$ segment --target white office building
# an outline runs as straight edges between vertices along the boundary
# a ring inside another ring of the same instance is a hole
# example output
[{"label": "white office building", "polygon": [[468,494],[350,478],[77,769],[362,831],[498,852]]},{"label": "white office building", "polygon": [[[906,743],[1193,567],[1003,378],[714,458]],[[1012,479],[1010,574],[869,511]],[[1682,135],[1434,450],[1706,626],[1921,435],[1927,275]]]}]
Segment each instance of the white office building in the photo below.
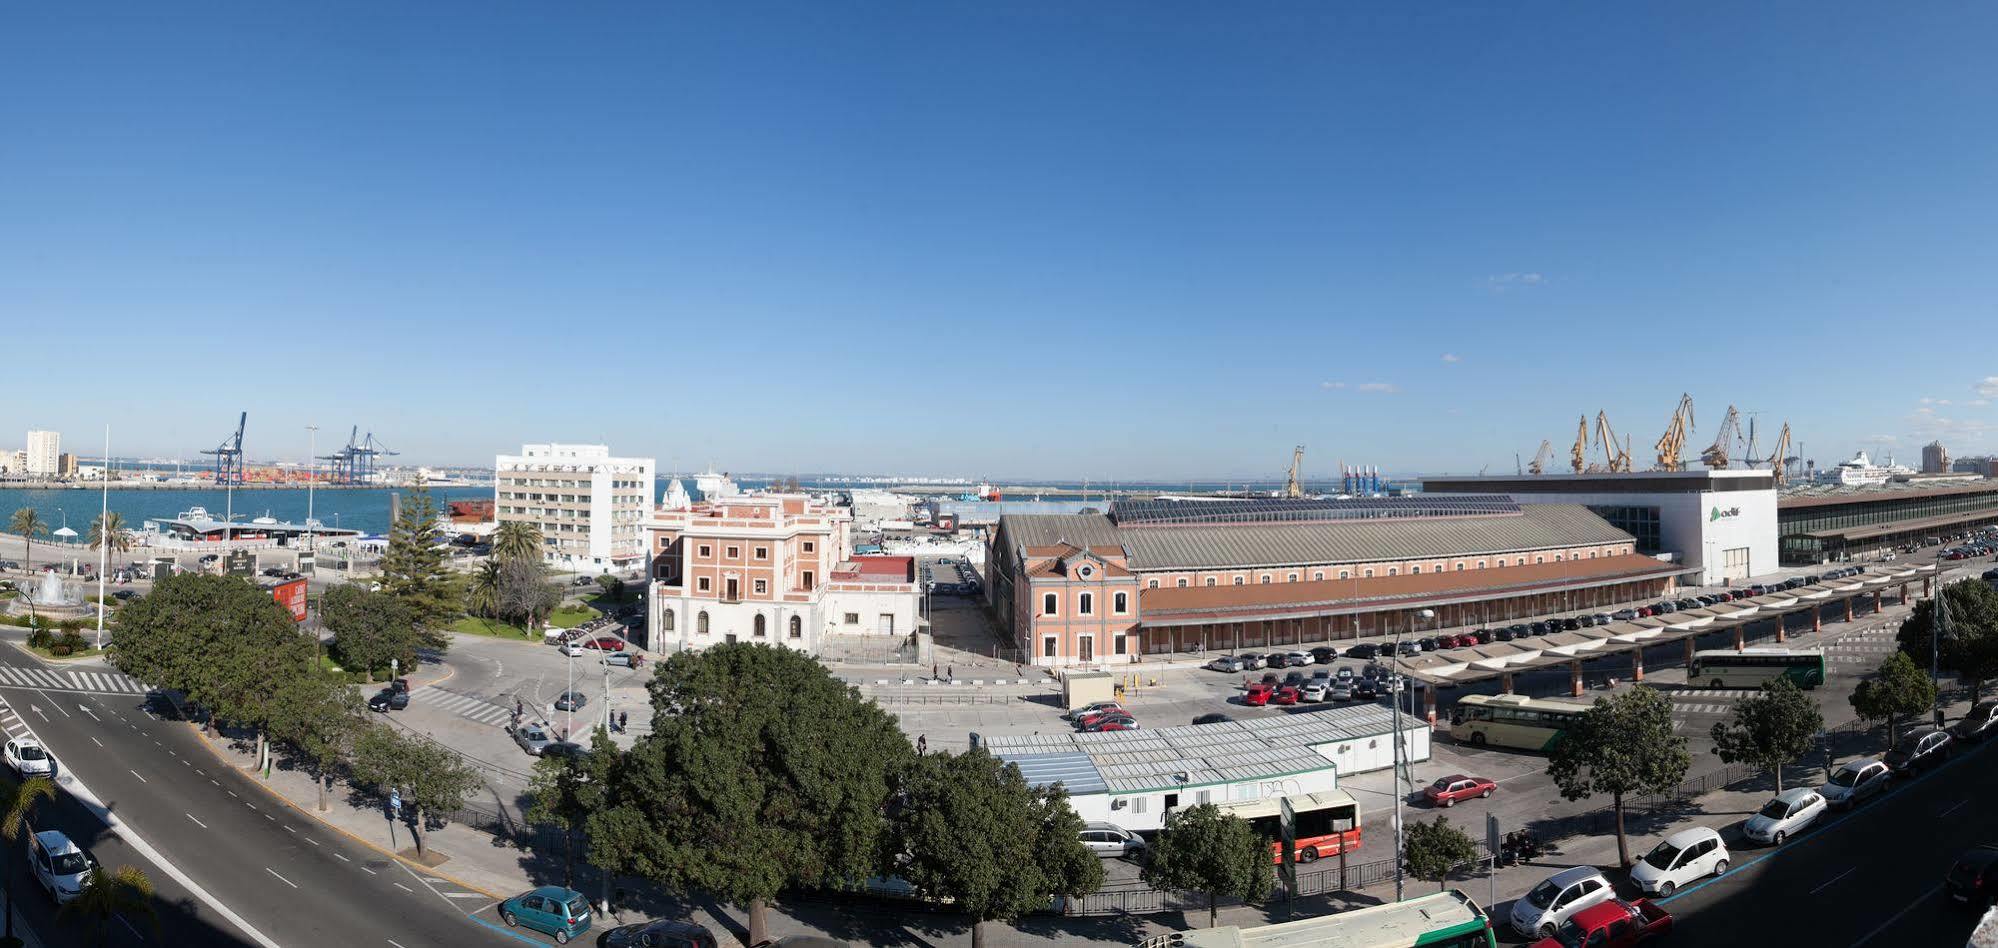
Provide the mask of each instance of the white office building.
[{"label": "white office building", "polygon": [[529,522],[539,528],[544,539],[546,561],[557,568],[581,571],[607,571],[641,568],[649,557],[645,526],[655,496],[656,459],[613,457],[607,445],[525,444],[518,455],[500,455],[495,457],[495,521]]},{"label": "white office building", "polygon": [[55,477],[60,473],[61,453],[61,437],[59,432],[44,430],[29,430],[27,434],[25,453],[25,473],[33,477]]}]

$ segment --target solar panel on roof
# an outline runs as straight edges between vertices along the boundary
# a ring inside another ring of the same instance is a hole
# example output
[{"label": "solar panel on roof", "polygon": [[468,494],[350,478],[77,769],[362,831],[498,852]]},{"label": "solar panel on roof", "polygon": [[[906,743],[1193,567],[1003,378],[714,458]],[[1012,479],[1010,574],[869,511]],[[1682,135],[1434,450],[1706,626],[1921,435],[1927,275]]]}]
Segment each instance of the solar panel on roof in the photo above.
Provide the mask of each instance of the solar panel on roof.
[{"label": "solar panel on roof", "polygon": [[1109,516],[1120,526],[1310,522],[1515,514],[1521,509],[1509,496],[1467,494],[1333,499],[1295,499],[1281,498],[1211,501],[1187,501],[1164,499],[1116,501]]}]

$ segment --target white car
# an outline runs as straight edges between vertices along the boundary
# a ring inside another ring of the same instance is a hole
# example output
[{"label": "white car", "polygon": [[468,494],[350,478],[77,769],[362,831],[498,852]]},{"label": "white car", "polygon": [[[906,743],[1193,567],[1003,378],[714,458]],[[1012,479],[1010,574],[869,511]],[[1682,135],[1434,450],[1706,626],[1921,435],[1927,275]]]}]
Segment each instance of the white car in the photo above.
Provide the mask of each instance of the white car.
[{"label": "white car", "polygon": [[23,777],[51,775],[53,768],[53,760],[42,745],[32,738],[13,738],[6,742],[4,752],[5,762]]},{"label": "white car", "polygon": [[1515,902],[1509,916],[1509,922],[1516,932],[1529,938],[1552,938],[1563,922],[1579,911],[1614,897],[1613,888],[1599,870],[1588,866],[1579,866],[1560,871],[1544,880]]},{"label": "white car", "polygon": [[590,650],[585,648],[579,640],[565,643],[560,646],[560,650],[566,655],[572,657],[579,657],[588,654]]},{"label": "white car", "polygon": [[1631,868],[1630,877],[1648,896],[1669,897],[1680,887],[1709,876],[1720,876],[1729,866],[1730,855],[1718,833],[1707,827],[1694,827],[1669,835]]},{"label": "white car", "polygon": [[1084,846],[1098,856],[1115,857],[1119,858],[1142,852],[1147,846],[1146,842],[1136,834],[1110,823],[1089,821],[1079,835]]},{"label": "white car", "polygon": [[1746,837],[1760,843],[1780,845],[1791,835],[1805,829],[1827,810],[1826,800],[1817,792],[1807,787],[1788,789],[1776,796],[1745,822],[1743,830]]},{"label": "white car", "polygon": [[1236,673],[1242,671],[1244,667],[1243,662],[1235,656],[1229,655],[1223,655],[1209,661],[1206,667],[1213,670],[1229,673]]},{"label": "white car", "polygon": [[1115,710],[1123,710],[1120,702],[1112,700],[1105,700],[1090,703],[1080,707],[1071,709],[1062,715],[1063,719],[1078,720],[1089,715],[1104,711]]},{"label": "white car", "polygon": [[1313,679],[1302,687],[1302,700],[1309,702],[1322,702],[1326,700],[1331,687],[1329,679]]},{"label": "white car", "polygon": [[1293,667],[1301,667],[1313,664],[1316,660],[1309,652],[1301,651],[1291,651],[1286,654],[1287,664]]},{"label": "white car", "polygon": [[33,833],[27,855],[33,875],[58,903],[67,903],[82,892],[95,861],[60,831],[51,830]]}]

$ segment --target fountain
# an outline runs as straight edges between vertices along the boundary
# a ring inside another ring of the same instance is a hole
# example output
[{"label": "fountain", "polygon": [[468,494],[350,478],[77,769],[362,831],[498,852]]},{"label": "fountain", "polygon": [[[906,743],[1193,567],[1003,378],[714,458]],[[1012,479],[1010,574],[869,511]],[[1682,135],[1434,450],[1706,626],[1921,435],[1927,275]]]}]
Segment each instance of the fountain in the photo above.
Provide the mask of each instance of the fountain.
[{"label": "fountain", "polygon": [[80,592],[65,584],[60,574],[52,569],[43,571],[38,582],[20,589],[19,595],[7,603],[10,611],[18,616],[32,612],[47,617],[65,618],[82,614],[86,605]]}]

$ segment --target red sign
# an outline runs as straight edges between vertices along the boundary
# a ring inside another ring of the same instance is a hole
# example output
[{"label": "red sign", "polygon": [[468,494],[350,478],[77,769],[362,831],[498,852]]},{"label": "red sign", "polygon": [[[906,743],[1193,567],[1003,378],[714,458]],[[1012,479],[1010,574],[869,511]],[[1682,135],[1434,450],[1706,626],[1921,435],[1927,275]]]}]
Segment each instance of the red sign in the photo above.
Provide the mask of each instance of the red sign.
[{"label": "red sign", "polygon": [[302,578],[276,584],[270,587],[273,596],[276,601],[287,608],[296,622],[304,622],[307,617],[307,581]]}]

